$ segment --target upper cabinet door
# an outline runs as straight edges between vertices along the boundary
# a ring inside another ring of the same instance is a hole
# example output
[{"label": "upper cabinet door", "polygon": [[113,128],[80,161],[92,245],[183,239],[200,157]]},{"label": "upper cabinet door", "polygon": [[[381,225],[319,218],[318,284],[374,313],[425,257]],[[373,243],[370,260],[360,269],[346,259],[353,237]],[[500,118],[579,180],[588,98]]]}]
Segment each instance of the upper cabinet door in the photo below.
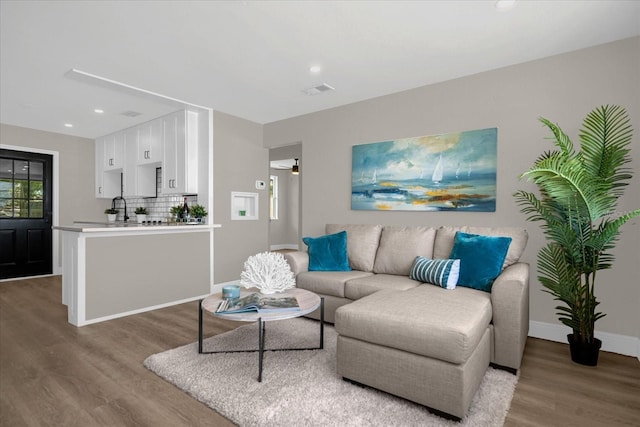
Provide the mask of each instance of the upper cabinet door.
[{"label": "upper cabinet door", "polygon": [[162,168],[163,194],[177,194],[184,193],[185,181],[184,177],[185,151],[185,111],[181,111],[162,117],[163,131],[163,159]]},{"label": "upper cabinet door", "polygon": [[115,137],[112,135],[95,139],[95,194],[96,198],[105,198],[110,199],[120,195],[121,189],[121,169],[117,169],[112,166],[108,169],[105,168],[109,163],[107,156],[107,142],[111,143],[110,149],[113,150],[113,144]]},{"label": "upper cabinet door", "polygon": [[102,198],[106,197],[104,194],[103,180],[104,166],[105,148],[104,137],[95,139],[95,198]]},{"label": "upper cabinet door", "polygon": [[190,111],[179,111],[162,118],[163,124],[163,155],[162,170],[163,194],[196,194],[198,178],[198,114]]},{"label": "upper cabinet door", "polygon": [[124,147],[125,141],[124,132],[118,132],[104,137],[105,154],[104,157],[104,171],[119,169],[122,169],[124,165]]},{"label": "upper cabinet door", "polygon": [[162,119],[156,119],[138,126],[139,134],[138,132],[139,137],[137,149],[137,164],[141,165],[153,163],[158,163],[163,160],[162,149],[163,127],[163,123]]}]

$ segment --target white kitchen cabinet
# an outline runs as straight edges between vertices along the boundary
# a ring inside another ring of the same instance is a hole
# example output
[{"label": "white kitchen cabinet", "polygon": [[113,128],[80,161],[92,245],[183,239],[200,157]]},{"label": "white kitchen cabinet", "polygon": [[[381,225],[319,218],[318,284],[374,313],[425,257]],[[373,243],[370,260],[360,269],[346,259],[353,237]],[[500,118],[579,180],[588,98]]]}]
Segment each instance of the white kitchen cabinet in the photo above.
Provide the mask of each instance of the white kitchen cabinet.
[{"label": "white kitchen cabinet", "polygon": [[137,164],[140,165],[160,163],[163,157],[162,152],[162,137],[163,123],[162,119],[156,119],[138,126],[137,157]]},{"label": "white kitchen cabinet", "polygon": [[105,197],[103,193],[104,189],[103,187],[104,157],[104,138],[96,138],[95,143],[95,198],[101,198]]},{"label": "white kitchen cabinet", "polygon": [[198,113],[182,110],[136,126],[96,139],[95,143],[96,193],[96,198],[111,198],[122,195],[126,197],[157,197],[156,168],[162,167],[162,194],[197,194],[198,170]]},{"label": "white kitchen cabinet", "polygon": [[124,165],[124,147],[125,143],[124,138],[124,130],[104,137],[104,171],[117,170],[121,170]]},{"label": "white kitchen cabinet", "polygon": [[106,142],[105,136],[95,140],[95,192],[96,198],[106,198],[110,199],[120,195],[121,179],[121,174],[120,170],[105,170]]},{"label": "white kitchen cabinet", "polygon": [[198,114],[190,111],[180,111],[166,116],[162,117],[163,131],[163,153],[162,172],[163,194],[197,194],[198,166],[198,122]]},{"label": "white kitchen cabinet", "polygon": [[156,197],[156,189],[155,165],[139,165],[137,156],[139,147],[140,135],[141,127],[133,127],[124,131],[125,151],[125,165],[123,169],[123,177],[124,179],[123,192],[124,197]]}]

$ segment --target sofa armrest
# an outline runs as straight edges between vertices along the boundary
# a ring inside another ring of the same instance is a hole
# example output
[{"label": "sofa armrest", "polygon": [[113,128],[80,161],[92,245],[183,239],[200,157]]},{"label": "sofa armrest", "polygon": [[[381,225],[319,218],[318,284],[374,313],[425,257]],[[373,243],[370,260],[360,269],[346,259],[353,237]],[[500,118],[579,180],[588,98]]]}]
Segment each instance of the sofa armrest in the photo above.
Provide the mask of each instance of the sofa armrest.
[{"label": "sofa armrest", "polygon": [[308,271],[309,259],[308,252],[302,251],[296,251],[284,253],[284,256],[294,274],[294,277],[298,275],[299,273],[304,271]]},{"label": "sofa armrest", "polygon": [[518,262],[506,268],[495,280],[492,287],[491,296],[493,315],[493,321],[494,344],[492,362],[498,365],[516,370],[520,367],[529,329],[529,264]]}]

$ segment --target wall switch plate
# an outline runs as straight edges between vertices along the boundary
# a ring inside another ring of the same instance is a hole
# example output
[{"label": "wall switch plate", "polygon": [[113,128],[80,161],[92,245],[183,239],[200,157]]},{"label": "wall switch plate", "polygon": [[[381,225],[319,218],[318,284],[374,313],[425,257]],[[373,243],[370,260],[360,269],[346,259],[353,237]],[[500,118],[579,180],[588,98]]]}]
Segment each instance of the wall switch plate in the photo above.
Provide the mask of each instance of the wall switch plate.
[{"label": "wall switch plate", "polygon": [[265,181],[257,180],[255,186],[256,184],[256,189],[265,189],[266,187]]}]

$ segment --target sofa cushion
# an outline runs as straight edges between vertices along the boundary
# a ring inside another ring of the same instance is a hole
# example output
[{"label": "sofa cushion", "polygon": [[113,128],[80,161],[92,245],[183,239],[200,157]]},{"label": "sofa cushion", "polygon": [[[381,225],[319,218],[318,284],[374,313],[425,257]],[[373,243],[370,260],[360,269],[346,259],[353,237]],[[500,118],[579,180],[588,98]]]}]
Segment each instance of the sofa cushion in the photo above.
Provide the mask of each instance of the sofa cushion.
[{"label": "sofa cushion", "polygon": [[313,238],[311,237],[303,237],[302,240],[308,247],[309,261],[308,271],[351,271],[347,253],[347,235],[346,231],[336,233]]},{"label": "sofa cushion", "polygon": [[377,274],[348,280],[345,284],[345,297],[354,300],[367,296],[380,290],[388,289],[389,290],[402,291],[421,285],[419,281],[412,280],[408,277],[404,276],[381,274]]},{"label": "sofa cushion", "polygon": [[454,289],[458,281],[460,268],[460,259],[441,259],[435,260],[418,256],[415,260],[410,273],[410,279],[416,280],[422,282],[436,285],[448,289]]},{"label": "sofa cushion", "polygon": [[333,234],[342,231],[347,231],[347,249],[350,266],[354,270],[369,272],[373,271],[373,267],[382,229],[381,225],[345,224],[326,224],[326,234]]},{"label": "sofa cushion", "polygon": [[500,274],[510,244],[512,240],[510,237],[486,236],[461,232],[457,232],[454,239],[454,245],[449,258],[456,259],[460,259],[460,273],[458,283],[459,286],[464,286],[488,292],[490,292],[494,280]]},{"label": "sofa cushion", "polygon": [[492,316],[491,298],[490,294],[467,288],[458,287],[452,290],[447,290],[431,285],[421,285],[403,292],[380,291],[341,307],[335,312],[335,328],[340,335],[457,364],[465,362],[473,352],[489,326]]},{"label": "sofa cushion", "polygon": [[354,270],[341,272],[333,271],[309,271],[299,273],[296,277],[296,287],[305,289],[318,294],[328,295],[345,298],[345,284],[348,280],[373,275],[371,273]]},{"label": "sofa cushion", "polygon": [[511,237],[512,241],[503,264],[503,269],[517,262],[520,258],[526,246],[528,238],[528,234],[526,230],[522,228],[508,227],[490,228],[492,227],[477,227],[467,226],[459,227],[443,226],[437,230],[433,254],[433,258],[442,259],[449,258],[453,245],[456,232],[461,231],[466,233],[490,236],[498,236]]},{"label": "sofa cushion", "polygon": [[373,269],[374,273],[389,274],[408,276],[416,256],[422,256],[428,258],[432,258],[433,249],[436,232],[435,228],[419,226],[408,227],[390,226],[385,226],[382,231]]}]

